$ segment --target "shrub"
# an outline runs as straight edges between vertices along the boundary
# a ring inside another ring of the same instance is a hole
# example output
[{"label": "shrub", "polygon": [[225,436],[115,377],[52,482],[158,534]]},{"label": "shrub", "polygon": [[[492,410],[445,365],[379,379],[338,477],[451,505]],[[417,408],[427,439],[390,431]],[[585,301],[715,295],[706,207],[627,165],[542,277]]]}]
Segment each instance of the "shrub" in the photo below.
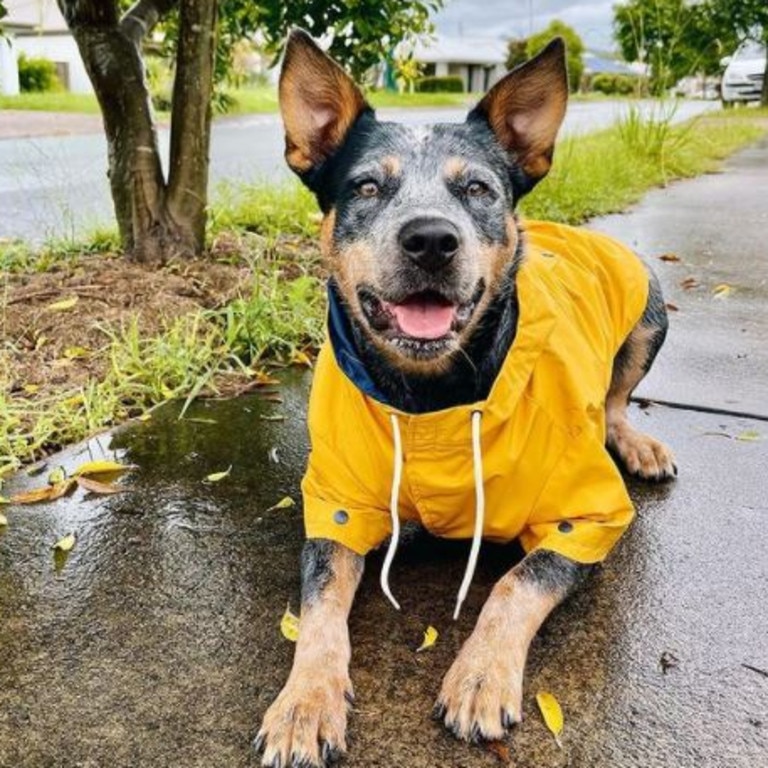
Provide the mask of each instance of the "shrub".
[{"label": "shrub", "polygon": [[58,77],[55,63],[45,58],[29,58],[22,52],[18,60],[19,79],[20,91],[25,92],[47,92],[61,89],[61,83]]},{"label": "shrub", "polygon": [[464,90],[463,79],[459,76],[429,76],[418,79],[415,83],[415,91],[418,93],[462,93]]},{"label": "shrub", "polygon": [[638,84],[638,78],[625,74],[599,73],[593,76],[591,83],[592,90],[608,95],[628,95],[635,92]]}]

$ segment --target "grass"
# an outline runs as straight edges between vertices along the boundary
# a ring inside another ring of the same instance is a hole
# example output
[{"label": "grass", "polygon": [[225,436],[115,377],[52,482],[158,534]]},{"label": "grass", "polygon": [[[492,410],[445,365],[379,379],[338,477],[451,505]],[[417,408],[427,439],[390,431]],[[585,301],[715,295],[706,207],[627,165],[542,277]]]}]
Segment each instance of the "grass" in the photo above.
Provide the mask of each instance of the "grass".
[{"label": "grass", "polygon": [[647,190],[676,179],[691,177],[715,170],[722,159],[765,133],[765,127],[745,114],[742,120],[735,119],[719,120],[707,115],[679,125],[671,125],[666,114],[658,113],[646,121],[630,111],[629,116],[612,128],[585,136],[566,138],[558,145],[552,172],[522,204],[522,211],[527,217],[579,224],[592,217],[621,211],[639,200]]},{"label": "grass", "polygon": [[[179,317],[162,334],[144,336],[136,323],[104,329],[104,347],[98,352],[107,363],[104,377],[76,390],[61,391],[41,399],[14,397],[0,389],[0,468],[18,465],[172,398],[187,398],[218,388],[223,380],[254,371],[271,362],[287,362],[320,341],[323,331],[324,291],[308,260],[287,257],[291,268],[284,271],[275,259],[275,242],[287,234],[295,239],[294,249],[303,252],[317,238],[318,218],[313,197],[296,183],[278,187],[222,187],[210,216],[209,243],[231,237],[237,246],[232,259],[252,258],[254,275],[250,292],[220,309]],[[651,187],[716,169],[719,160],[765,133],[766,111],[739,110],[700,117],[693,122],[673,127],[662,112],[645,121],[632,113],[614,128],[560,142],[551,174],[523,203],[525,216],[578,224],[591,217],[625,209]],[[116,237],[104,231],[85,244],[58,243],[34,254],[21,244],[0,245],[0,273],[45,271],[63,262],[75,262],[80,254],[114,250]],[[0,379],[13,380],[0,359]],[[250,256],[242,243],[257,242]],[[0,295],[8,289],[0,279]]]},{"label": "grass", "polygon": [[60,92],[36,93],[24,93],[14,96],[0,95],[0,109],[85,113],[90,114],[100,114],[98,102],[93,94],[80,94],[64,91]]}]

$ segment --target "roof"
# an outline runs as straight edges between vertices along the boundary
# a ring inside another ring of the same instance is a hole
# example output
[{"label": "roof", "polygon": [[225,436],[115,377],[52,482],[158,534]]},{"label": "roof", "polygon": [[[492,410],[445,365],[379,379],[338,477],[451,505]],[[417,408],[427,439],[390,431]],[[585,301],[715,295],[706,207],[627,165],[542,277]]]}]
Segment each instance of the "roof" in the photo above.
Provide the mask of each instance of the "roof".
[{"label": "roof", "polygon": [[620,74],[633,74],[631,67],[624,62],[614,59],[601,56],[593,52],[585,51],[582,58],[584,64],[585,72],[593,74],[599,73]]},{"label": "roof", "polygon": [[38,34],[50,32],[56,33],[67,32],[68,28],[55,0],[3,0],[8,14],[3,21],[4,26],[12,27]]},{"label": "roof", "polygon": [[426,63],[453,63],[495,65],[504,63],[507,55],[507,47],[504,41],[496,38],[473,38],[467,37],[453,38],[441,36],[417,42],[413,47],[413,55],[416,60]]}]

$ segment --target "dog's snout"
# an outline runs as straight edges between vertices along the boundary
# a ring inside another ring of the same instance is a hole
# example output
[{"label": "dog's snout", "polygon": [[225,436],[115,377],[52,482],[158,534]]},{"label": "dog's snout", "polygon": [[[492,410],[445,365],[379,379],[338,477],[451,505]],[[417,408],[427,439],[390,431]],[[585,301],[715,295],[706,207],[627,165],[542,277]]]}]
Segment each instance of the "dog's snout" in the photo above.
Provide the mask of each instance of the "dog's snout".
[{"label": "dog's snout", "polygon": [[458,252],[460,245],[460,237],[458,229],[447,219],[437,218],[417,218],[404,225],[399,236],[399,241],[402,252],[413,262],[426,271],[435,272],[447,266]]}]

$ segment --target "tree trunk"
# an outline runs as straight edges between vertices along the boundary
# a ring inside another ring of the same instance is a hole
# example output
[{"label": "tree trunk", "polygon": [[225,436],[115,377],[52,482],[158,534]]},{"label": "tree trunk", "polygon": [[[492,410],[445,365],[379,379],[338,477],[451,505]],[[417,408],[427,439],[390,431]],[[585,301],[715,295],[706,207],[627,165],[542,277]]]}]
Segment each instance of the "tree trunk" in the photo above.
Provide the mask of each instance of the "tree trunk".
[{"label": "tree trunk", "polygon": [[766,56],[766,62],[763,75],[763,79],[761,97],[761,107],[768,107],[768,21],[767,19],[763,31],[763,44]]},{"label": "tree trunk", "polygon": [[[205,211],[210,127],[209,103],[212,86],[212,64],[199,72],[193,68],[210,53],[212,63],[216,0],[183,0],[181,9],[182,31],[178,45],[179,61],[177,81],[190,79],[190,84],[177,86],[185,93],[180,100],[188,105],[181,110],[181,125],[175,126],[177,111],[174,107],[172,136],[176,136],[170,185],[165,184],[141,53],[141,42],[161,17],[177,4],[178,0],[139,0],[120,18],[115,0],[57,0],[77,43],[101,108],[108,145],[109,177],[115,211],[124,250],[128,257],[144,263],[164,263],[168,258],[198,256],[204,248]],[[188,201],[199,200],[197,209]],[[184,26],[193,28],[184,35]]]},{"label": "tree trunk", "polygon": [[178,49],[174,84],[168,193],[168,209],[182,231],[187,247],[197,253],[203,250],[206,218],[212,96],[216,37],[217,0],[182,0],[180,10]]}]

